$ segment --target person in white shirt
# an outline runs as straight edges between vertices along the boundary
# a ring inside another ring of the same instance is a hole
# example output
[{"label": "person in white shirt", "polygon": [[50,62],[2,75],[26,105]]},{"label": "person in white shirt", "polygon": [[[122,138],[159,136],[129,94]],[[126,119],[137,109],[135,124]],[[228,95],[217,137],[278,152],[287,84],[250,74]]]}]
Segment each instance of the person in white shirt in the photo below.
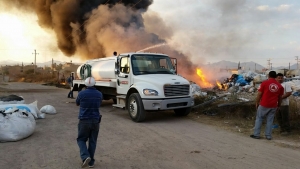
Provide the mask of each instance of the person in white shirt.
[{"label": "person in white shirt", "polygon": [[284,77],[282,73],[278,73],[276,79],[282,85],[284,89],[284,93],[282,96],[282,102],[279,111],[277,111],[276,116],[278,122],[280,127],[280,132],[282,135],[286,135],[290,133],[291,132],[289,118],[289,101],[288,97],[292,94],[292,90],[290,85],[289,84],[284,82]]}]

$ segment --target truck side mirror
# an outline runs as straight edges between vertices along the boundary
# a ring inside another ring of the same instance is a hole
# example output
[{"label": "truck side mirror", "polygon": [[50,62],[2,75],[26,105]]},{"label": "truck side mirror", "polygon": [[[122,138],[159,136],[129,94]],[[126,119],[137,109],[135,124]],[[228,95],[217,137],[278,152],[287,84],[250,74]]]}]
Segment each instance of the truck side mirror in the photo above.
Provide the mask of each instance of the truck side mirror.
[{"label": "truck side mirror", "polygon": [[119,61],[120,63],[119,58],[118,56],[117,59],[115,63],[115,74],[119,74],[120,73],[119,66]]},{"label": "truck side mirror", "polygon": [[115,69],[115,74],[119,74],[121,72],[117,69]]}]

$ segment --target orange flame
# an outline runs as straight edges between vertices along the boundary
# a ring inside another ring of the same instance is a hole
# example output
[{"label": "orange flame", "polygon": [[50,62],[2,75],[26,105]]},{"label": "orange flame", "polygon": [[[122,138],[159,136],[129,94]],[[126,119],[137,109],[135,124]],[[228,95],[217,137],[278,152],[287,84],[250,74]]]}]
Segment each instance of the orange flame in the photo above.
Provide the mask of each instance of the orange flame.
[{"label": "orange flame", "polygon": [[197,75],[200,77],[201,81],[201,87],[207,88],[212,87],[213,87],[213,85],[207,81],[206,77],[205,76],[200,68],[197,68]]},{"label": "orange flame", "polygon": [[222,87],[221,83],[217,80],[216,79],[216,83],[219,89],[222,89]]}]

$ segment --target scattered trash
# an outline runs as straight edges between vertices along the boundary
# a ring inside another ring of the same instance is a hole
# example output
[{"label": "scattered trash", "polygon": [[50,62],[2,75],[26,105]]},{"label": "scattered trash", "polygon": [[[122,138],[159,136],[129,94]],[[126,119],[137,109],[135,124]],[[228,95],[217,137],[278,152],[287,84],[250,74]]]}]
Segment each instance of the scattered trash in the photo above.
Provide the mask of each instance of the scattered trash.
[{"label": "scattered trash", "polygon": [[30,113],[36,118],[38,118],[38,114],[42,113],[38,110],[37,105],[37,101],[34,102],[30,104],[8,104],[0,105],[0,110],[5,110],[5,112],[10,113],[11,113],[17,110],[17,109],[21,110],[26,111],[29,113]]},{"label": "scattered trash", "polygon": [[239,100],[246,101],[246,102],[251,100],[243,98],[238,98]]}]

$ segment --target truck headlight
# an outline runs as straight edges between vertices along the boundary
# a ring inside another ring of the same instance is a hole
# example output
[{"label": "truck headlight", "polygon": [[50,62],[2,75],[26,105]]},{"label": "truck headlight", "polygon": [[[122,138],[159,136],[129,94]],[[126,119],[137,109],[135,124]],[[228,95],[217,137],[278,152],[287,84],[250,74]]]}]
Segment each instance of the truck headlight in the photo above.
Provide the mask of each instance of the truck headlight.
[{"label": "truck headlight", "polygon": [[158,94],[159,93],[155,90],[151,89],[144,89],[143,92],[145,95],[150,96],[157,96]]}]

